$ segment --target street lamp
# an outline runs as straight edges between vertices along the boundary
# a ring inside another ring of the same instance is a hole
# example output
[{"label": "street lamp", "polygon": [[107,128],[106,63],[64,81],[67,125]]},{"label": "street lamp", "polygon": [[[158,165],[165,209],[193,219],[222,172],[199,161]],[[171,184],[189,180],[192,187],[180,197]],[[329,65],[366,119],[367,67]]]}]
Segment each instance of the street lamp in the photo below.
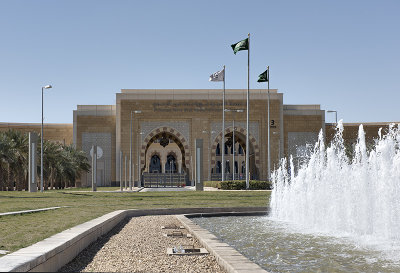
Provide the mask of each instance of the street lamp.
[{"label": "street lamp", "polygon": [[337,125],[337,111],[333,110],[328,110],[327,113],[335,113],[335,122]]},{"label": "street lamp", "polygon": [[145,133],[141,131],[140,130],[139,134],[137,146],[137,155],[138,161],[137,165],[138,171],[138,187],[141,187],[141,160],[140,155],[141,151],[140,150],[142,138],[142,135]]},{"label": "street lamp", "polygon": [[42,88],[42,113],[41,130],[41,179],[40,188],[42,193],[43,191],[43,185],[44,187],[43,178],[43,119],[44,121],[43,114],[43,97],[44,89],[51,89],[52,87],[51,85],[47,85],[43,87]]},{"label": "street lamp", "polygon": [[[241,113],[245,110],[241,109],[225,109],[226,112],[233,112],[233,134],[232,142],[233,148],[232,163],[233,167],[232,180],[235,180],[235,115],[234,113]],[[245,148],[248,149],[248,147]]]},{"label": "street lamp", "polygon": [[132,171],[132,134],[133,124],[134,114],[137,113],[141,113],[141,111],[137,110],[133,110],[131,111],[130,134],[130,150],[129,167],[129,187],[132,192],[132,176],[134,172],[134,168]]}]

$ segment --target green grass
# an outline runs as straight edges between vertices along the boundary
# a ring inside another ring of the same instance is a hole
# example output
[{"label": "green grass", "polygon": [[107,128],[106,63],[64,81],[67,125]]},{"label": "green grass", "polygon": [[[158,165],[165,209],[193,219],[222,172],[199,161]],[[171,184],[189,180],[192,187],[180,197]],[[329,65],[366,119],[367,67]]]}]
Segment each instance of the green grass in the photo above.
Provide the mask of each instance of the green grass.
[{"label": "green grass", "polygon": [[265,206],[269,204],[270,192],[249,191],[227,192],[222,191],[214,192],[197,192],[193,191],[167,192],[109,193],[105,192],[79,192],[75,189],[71,190],[48,190],[44,193],[12,192],[0,192],[0,212],[6,212],[60,206],[67,206],[69,207],[44,212],[20,215],[0,217],[0,249],[14,251],[40,241],[57,233],[115,210],[126,209],[176,208],[181,207],[234,207]]}]

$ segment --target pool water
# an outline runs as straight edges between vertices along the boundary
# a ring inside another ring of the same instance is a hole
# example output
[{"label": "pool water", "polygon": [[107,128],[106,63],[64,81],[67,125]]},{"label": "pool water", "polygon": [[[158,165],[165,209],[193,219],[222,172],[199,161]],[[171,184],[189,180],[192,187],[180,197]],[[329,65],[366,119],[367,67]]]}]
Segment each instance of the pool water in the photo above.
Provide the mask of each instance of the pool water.
[{"label": "pool water", "polygon": [[288,223],[275,220],[266,216],[229,216],[227,217],[214,217],[192,218],[193,222],[206,229],[218,237],[221,241],[229,244],[245,256],[269,272],[400,272],[400,260],[393,259],[400,250],[393,247],[392,253],[377,250],[367,246],[361,246],[345,237],[336,237],[300,230]]}]

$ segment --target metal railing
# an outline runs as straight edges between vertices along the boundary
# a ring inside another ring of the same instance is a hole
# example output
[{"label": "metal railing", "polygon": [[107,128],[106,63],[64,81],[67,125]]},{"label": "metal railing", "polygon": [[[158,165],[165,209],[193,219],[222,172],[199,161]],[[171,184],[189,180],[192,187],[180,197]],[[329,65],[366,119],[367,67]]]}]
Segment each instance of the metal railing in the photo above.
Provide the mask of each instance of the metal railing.
[{"label": "metal railing", "polygon": [[144,187],[182,187],[186,186],[188,179],[187,175],[186,174],[174,173],[143,173],[142,178]]}]

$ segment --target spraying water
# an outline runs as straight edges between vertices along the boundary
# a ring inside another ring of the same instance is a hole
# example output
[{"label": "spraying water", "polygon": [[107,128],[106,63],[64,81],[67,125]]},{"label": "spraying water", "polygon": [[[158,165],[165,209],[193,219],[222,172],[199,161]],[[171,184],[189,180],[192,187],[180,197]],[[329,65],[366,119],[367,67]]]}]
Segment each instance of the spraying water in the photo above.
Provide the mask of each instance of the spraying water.
[{"label": "spraying water", "polygon": [[400,133],[399,126],[391,125],[385,136],[379,129],[379,137],[376,141],[375,145],[368,153],[365,139],[365,135],[362,124],[359,128],[358,137],[352,158],[348,158],[342,136],[343,130],[343,125],[341,120],[337,125],[335,138],[326,149],[322,132],[320,132],[318,141],[315,145],[308,162],[299,167],[295,176],[292,158],[288,163],[286,159],[282,159],[278,170],[273,173],[272,178],[274,186],[271,197],[271,217],[281,220],[291,222],[308,230],[336,235],[349,237],[358,242],[368,243],[377,245],[382,243],[400,246]]}]

